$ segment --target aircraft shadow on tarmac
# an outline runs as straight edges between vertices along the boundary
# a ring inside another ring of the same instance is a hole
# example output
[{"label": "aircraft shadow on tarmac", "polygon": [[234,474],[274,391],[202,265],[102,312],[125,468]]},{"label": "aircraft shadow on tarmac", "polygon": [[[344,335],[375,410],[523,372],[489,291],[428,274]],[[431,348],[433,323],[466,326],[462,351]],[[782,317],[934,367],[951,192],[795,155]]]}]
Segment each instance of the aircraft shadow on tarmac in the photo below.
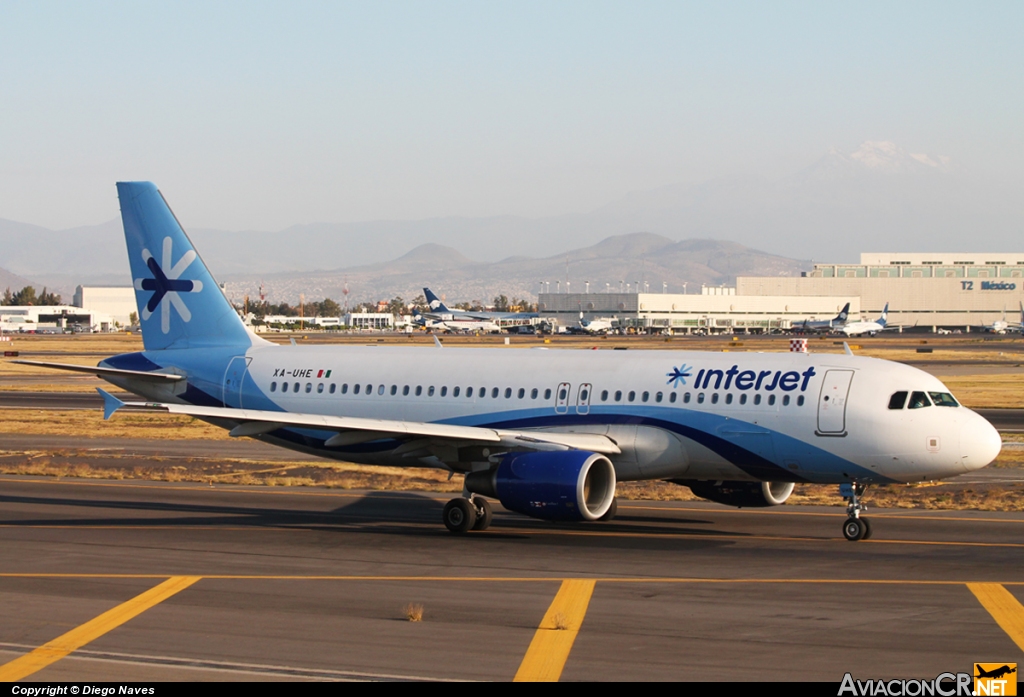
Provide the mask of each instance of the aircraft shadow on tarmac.
[{"label": "aircraft shadow on tarmac", "polygon": [[[283,527],[342,532],[371,532],[381,534],[451,536],[441,524],[440,515],[444,502],[432,496],[413,492],[376,491],[367,493],[330,511],[316,511],[268,506],[183,503],[137,499],[80,498],[39,496],[0,495],[0,510],[12,506],[72,507],[91,511],[108,510],[146,512],[147,515],[94,515],[79,518],[64,516],[0,519],[3,527],[59,526],[68,528],[111,527],[266,527]],[[584,543],[594,546],[664,547],[666,536],[682,542],[687,535],[701,536],[712,532],[717,536],[743,538],[749,534],[709,528],[715,521],[694,518],[678,519],[641,515],[620,515],[615,521],[588,523],[538,521],[497,508],[494,515],[494,524],[490,530],[466,535],[463,539],[531,539],[539,532],[549,542]],[[704,541],[699,546],[729,544],[724,540]]]}]

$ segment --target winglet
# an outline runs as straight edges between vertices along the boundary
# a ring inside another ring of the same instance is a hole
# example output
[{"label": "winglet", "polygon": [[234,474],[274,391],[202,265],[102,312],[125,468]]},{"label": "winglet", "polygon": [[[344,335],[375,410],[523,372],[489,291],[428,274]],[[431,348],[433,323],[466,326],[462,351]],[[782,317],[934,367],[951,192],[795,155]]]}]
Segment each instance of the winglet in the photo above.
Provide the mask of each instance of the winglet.
[{"label": "winglet", "polygon": [[432,334],[434,342],[437,348],[443,348],[443,345],[436,334]]},{"label": "winglet", "polygon": [[843,344],[845,354],[849,356],[853,356],[854,354],[850,347],[848,343],[844,341]]},{"label": "winglet", "polygon": [[97,390],[104,400],[104,420],[108,420],[115,412],[125,405],[125,403],[116,397],[101,388],[97,388]]}]

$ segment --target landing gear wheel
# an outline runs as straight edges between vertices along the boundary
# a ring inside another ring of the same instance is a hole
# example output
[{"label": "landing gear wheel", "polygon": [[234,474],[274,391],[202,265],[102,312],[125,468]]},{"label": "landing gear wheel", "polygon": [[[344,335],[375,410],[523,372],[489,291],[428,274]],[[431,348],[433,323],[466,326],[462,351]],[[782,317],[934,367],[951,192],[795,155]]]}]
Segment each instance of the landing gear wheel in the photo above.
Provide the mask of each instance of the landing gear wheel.
[{"label": "landing gear wheel", "polygon": [[491,524],[493,514],[492,509],[488,501],[484,497],[477,496],[472,499],[472,503],[475,504],[476,512],[476,520],[472,528],[473,530],[480,531],[486,530]]},{"label": "landing gear wheel", "polygon": [[468,499],[462,498],[457,498],[449,501],[445,506],[443,512],[443,521],[446,527],[450,532],[458,534],[465,533],[472,529],[475,524],[477,519],[476,508]]},{"label": "landing gear wheel", "polygon": [[612,520],[616,517],[617,511],[617,497],[613,498],[610,506],[607,512],[598,519],[598,520],[603,522]]},{"label": "landing gear wheel", "polygon": [[864,540],[870,539],[872,532],[872,528],[869,520],[865,518],[859,518],[864,527],[864,533],[861,539]]},{"label": "landing gear wheel", "polygon": [[843,536],[849,541],[858,541],[864,539],[868,528],[865,520],[850,517],[846,520],[843,526]]}]

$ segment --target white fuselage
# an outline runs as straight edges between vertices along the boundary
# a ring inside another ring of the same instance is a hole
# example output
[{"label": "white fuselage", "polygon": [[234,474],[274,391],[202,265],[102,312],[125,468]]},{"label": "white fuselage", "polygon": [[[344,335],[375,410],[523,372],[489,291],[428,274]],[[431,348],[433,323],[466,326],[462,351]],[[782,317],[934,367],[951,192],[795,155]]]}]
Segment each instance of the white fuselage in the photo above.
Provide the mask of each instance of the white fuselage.
[{"label": "white fuselage", "polygon": [[[910,482],[954,476],[989,464],[1000,451],[1000,436],[984,418],[961,406],[889,409],[890,397],[896,392],[949,393],[937,378],[906,365],[862,357],[822,354],[599,351],[401,347],[304,347],[256,346],[247,351],[248,369],[240,391],[226,389],[222,401],[232,407],[407,421],[604,434],[623,450],[612,458],[619,479],[671,478],[819,482]],[[400,443],[384,439],[347,448],[325,448],[322,441],[331,434],[297,429],[294,439],[265,438],[280,445],[351,461],[406,466],[441,466],[472,470],[472,456],[412,460],[394,452]]]}]

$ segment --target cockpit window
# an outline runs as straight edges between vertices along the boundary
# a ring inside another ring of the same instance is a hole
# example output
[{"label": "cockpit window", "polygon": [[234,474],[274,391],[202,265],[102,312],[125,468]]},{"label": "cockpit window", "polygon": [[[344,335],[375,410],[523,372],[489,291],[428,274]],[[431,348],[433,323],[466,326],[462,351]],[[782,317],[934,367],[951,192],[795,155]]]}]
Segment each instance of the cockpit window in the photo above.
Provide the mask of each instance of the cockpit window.
[{"label": "cockpit window", "polygon": [[936,406],[949,407],[956,407],[960,405],[951,394],[938,392],[928,392],[931,399]]},{"label": "cockpit window", "polygon": [[914,409],[928,407],[932,406],[931,402],[926,394],[923,392],[916,391],[912,393],[908,407],[910,409]]},{"label": "cockpit window", "polygon": [[892,395],[889,402],[888,409],[893,410],[902,410],[904,407],[907,399],[908,393],[907,391],[898,391]]}]

